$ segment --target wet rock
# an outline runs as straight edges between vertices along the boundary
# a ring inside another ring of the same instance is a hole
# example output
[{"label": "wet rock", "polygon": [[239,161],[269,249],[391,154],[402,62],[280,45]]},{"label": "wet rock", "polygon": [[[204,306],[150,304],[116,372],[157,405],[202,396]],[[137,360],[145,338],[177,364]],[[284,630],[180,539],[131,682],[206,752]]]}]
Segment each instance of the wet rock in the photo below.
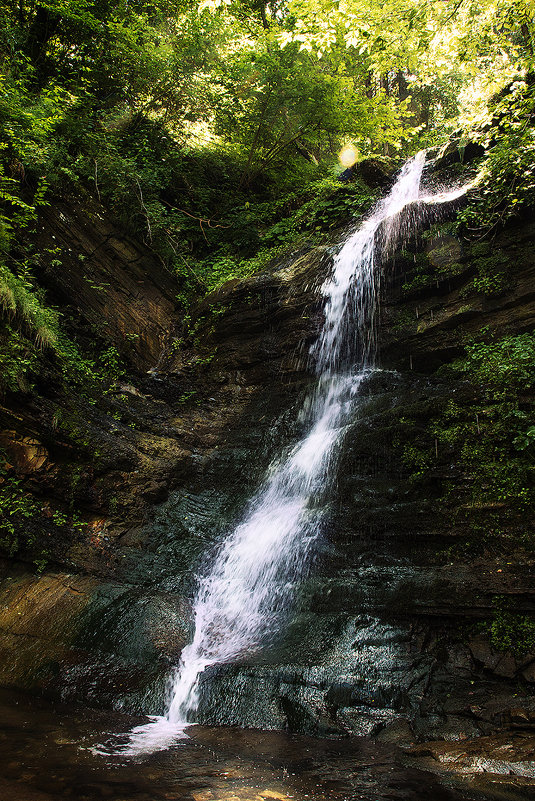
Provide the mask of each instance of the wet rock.
[{"label": "wet rock", "polygon": [[522,675],[525,680],[530,683],[535,683],[535,660],[522,671]]},{"label": "wet rock", "polygon": [[385,725],[377,734],[377,740],[381,742],[398,745],[402,747],[409,747],[414,743],[415,735],[411,725],[407,719],[400,718]]},{"label": "wet rock", "polygon": [[514,656],[510,653],[505,653],[497,651],[492,647],[488,639],[483,635],[478,635],[470,640],[468,646],[475,661],[486,669],[493,672],[495,675],[507,678],[513,678],[517,673],[520,666]]},{"label": "wet rock", "polygon": [[125,546],[139,549],[143,547],[146,543],[147,536],[146,531],[143,527],[137,526],[126,531],[120,538],[120,543],[121,547]]},{"label": "wet rock", "polygon": [[24,575],[7,576],[4,568],[4,579],[0,585],[0,683],[6,685],[42,688],[54,678],[55,664],[63,658],[72,643],[76,630],[76,620],[88,603],[92,592],[99,582],[91,577],[81,577],[64,574],[56,574],[39,577]]},{"label": "wet rock", "polygon": [[470,639],[468,646],[475,661],[484,667],[489,670],[494,671],[497,666],[502,659],[503,658],[501,654],[493,649],[487,637],[483,635],[479,635]]},{"label": "wet rock", "polygon": [[377,187],[383,190],[389,189],[393,182],[393,176],[392,171],[388,164],[376,158],[369,158],[359,161],[355,168],[355,173],[359,176],[370,186],[374,188]]},{"label": "wet rock", "polygon": [[[531,244],[535,236],[535,225],[530,219],[501,231],[484,255],[480,255],[476,245],[466,251],[458,261],[453,262],[455,274],[444,271],[424,288],[415,287],[414,292],[403,292],[394,282],[383,308],[383,325],[380,333],[383,358],[390,366],[429,373],[464,350],[462,336],[473,335],[477,337],[484,326],[500,334],[531,331],[535,322],[532,289],[535,272]],[[477,271],[474,265],[488,262],[490,272],[496,271],[495,259],[503,260],[503,264],[510,265],[515,279],[502,293],[487,297],[470,290],[472,280]],[[408,261],[404,268],[411,269]],[[409,283],[406,275],[402,281]],[[428,272],[434,272],[431,265]]]},{"label": "wet rock", "polygon": [[168,495],[168,488],[166,482],[151,481],[151,482],[145,485],[143,489],[143,494],[147,502],[156,504],[165,500]]},{"label": "wet rock", "polygon": [[123,354],[140,369],[147,370],[155,365],[176,324],[175,281],[147,247],[128,236],[113,223],[102,207],[86,198],[83,206],[60,203],[56,202],[42,209],[37,236],[42,252],[46,253],[50,245],[61,248],[61,265],[53,261],[44,266],[43,280],[62,302],[75,307],[104,338],[112,341]]},{"label": "wet rock", "polygon": [[452,715],[436,715],[438,716],[427,715],[415,720],[413,726],[418,739],[421,740],[433,739],[449,741],[455,741],[464,740],[470,737],[476,737],[481,734],[481,730],[478,724],[469,717]]},{"label": "wet rock", "polygon": [[14,467],[18,474],[24,476],[34,473],[44,468],[50,470],[53,466],[49,459],[49,454],[47,448],[39,440],[34,437],[21,435],[15,431],[4,430],[0,432],[0,446],[6,451],[9,462],[7,467]]},{"label": "wet rock", "polygon": [[392,719],[394,713],[390,712],[385,713],[382,709],[373,714],[370,710],[363,708],[346,708],[339,711],[337,715],[337,719],[347,732],[355,736],[372,736],[377,735],[383,731],[385,723]]},{"label": "wet rock", "polygon": [[512,723],[521,724],[529,723],[531,720],[530,714],[526,710],[522,708],[514,708],[510,710],[510,719]]},{"label": "wet rock", "polygon": [[313,734],[321,737],[346,736],[346,732],[344,728],[329,719],[326,715],[320,714],[315,710],[309,708],[304,704],[299,702],[292,698],[281,696],[279,702],[286,719],[286,724],[289,731],[304,734]]},{"label": "wet rock", "polygon": [[518,665],[516,660],[512,654],[506,653],[500,658],[493,671],[496,675],[511,679],[516,675],[518,669]]},{"label": "wet rock", "polygon": [[473,666],[471,656],[473,653],[469,647],[456,644],[449,648],[447,657],[448,665],[453,671],[466,675],[472,674]]},{"label": "wet rock", "polygon": [[[422,766],[433,767],[432,763],[439,763],[441,768],[454,773],[472,777],[472,785],[475,785],[474,778],[479,774],[489,774],[507,776],[514,798],[514,786],[535,789],[535,772],[533,759],[535,755],[533,734],[516,733],[513,743],[506,733],[498,733],[491,736],[464,740],[460,742],[445,742],[439,741],[424,743],[407,749],[407,753],[414,758],[422,760]],[[528,780],[515,784],[516,777]],[[520,797],[525,797],[521,792]]]},{"label": "wet rock", "polygon": [[[227,282],[196,309],[198,344],[165,350],[177,321],[172,280],[144,247],[124,239],[108,221],[67,210],[60,220],[52,208],[43,220],[42,238],[58,227],[67,247],[75,240],[87,258],[82,266],[70,257],[60,269],[47,268],[45,281],[66,302],[80,307],[88,322],[105,321],[104,339],[116,344],[134,368],[115,398],[105,397],[97,410],[79,400],[74,440],[53,427],[55,408],[45,396],[3,411],[1,420],[14,448],[10,463],[30,477],[41,495],[84,508],[85,533],[52,551],[55,560],[95,579],[91,592],[81,592],[80,608],[65,603],[62,594],[50,589],[52,604],[29,581],[36,607],[24,632],[4,631],[8,666],[19,636],[28,660],[11,674],[12,683],[27,681],[35,687],[67,687],[72,699],[79,693],[97,703],[137,703],[144,694],[155,699],[184,642],[188,612],[183,598],[193,593],[193,576],[216,541],[236,522],[276,451],[296,437],[295,402],[311,379],[308,348],[323,317],[318,288],[331,265],[327,248],[306,249],[246,280]],[[515,280],[501,294],[485,297],[470,292],[476,253],[446,230],[427,242],[420,256],[436,271],[436,281],[404,291],[412,261],[402,254],[385,277],[381,335],[382,363],[398,371],[380,371],[364,387],[360,415],[346,433],[336,491],[325,512],[313,586],[303,585],[294,643],[278,666],[244,665],[232,676],[213,676],[214,698],[207,691],[206,715],[209,722],[281,727],[336,736],[358,732],[387,737],[427,737],[466,737],[500,726],[527,726],[518,709],[532,715],[529,698],[514,698],[512,680],[520,671],[525,682],[535,683],[535,665],[495,651],[483,635],[472,636],[477,623],[492,616],[495,595],[511,595],[523,613],[534,609],[533,560],[516,554],[510,567],[486,554],[479,558],[457,555],[465,509],[446,508],[438,500],[445,486],[461,487],[465,478],[440,461],[442,444],[430,440],[426,445],[430,465],[422,499],[392,443],[396,439],[409,443],[433,421],[444,399],[469,406],[473,391],[464,384],[431,375],[436,367],[462,353],[466,340],[488,326],[494,333],[532,331],[535,323],[533,245],[535,226],[528,221],[498,233],[491,254],[515,264]],[[242,695],[216,716],[218,686],[226,699]],[[355,625],[355,617],[362,608],[376,621]],[[98,287],[113,274],[117,289],[105,293]],[[54,603],[58,608],[58,636],[51,636]],[[120,686],[121,673],[138,695]],[[483,516],[500,511],[495,506],[478,511]],[[400,713],[411,720],[408,728],[397,721]],[[100,452],[89,464],[92,445]],[[415,426],[407,435],[407,415]],[[120,420],[124,407],[132,418]]]},{"label": "wet rock", "polygon": [[460,162],[466,164],[484,155],[485,151],[484,147],[478,143],[472,141],[468,141],[462,136],[458,134],[452,136],[445,146],[439,151],[433,164],[433,170],[436,172],[441,172],[446,168],[452,165]]},{"label": "wet rock", "polygon": [[[84,699],[92,703],[119,703],[139,691],[146,692],[147,682],[154,682],[154,699],[158,697],[158,673],[167,673],[170,661],[176,661],[185,641],[184,622],[191,610],[179,597],[148,597],[117,584],[109,584],[95,577],[58,573],[47,573],[41,576],[30,576],[20,570],[13,575],[7,575],[4,567],[4,577],[0,584],[0,683],[48,693],[56,697]],[[163,661],[164,668],[158,666],[158,659]]]}]

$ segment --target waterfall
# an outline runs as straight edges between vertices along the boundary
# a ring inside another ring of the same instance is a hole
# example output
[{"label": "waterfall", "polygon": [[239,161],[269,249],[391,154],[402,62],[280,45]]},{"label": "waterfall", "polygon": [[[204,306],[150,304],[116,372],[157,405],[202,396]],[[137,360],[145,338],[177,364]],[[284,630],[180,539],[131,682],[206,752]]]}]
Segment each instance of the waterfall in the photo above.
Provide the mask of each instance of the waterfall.
[{"label": "waterfall", "polygon": [[272,463],[263,483],[250,502],[241,522],[223,541],[208,571],[200,577],[194,605],[194,632],[191,642],[185,647],[171,681],[167,714],[133,730],[125,752],[138,753],[166,747],[194,722],[200,698],[199,679],[208,666],[236,661],[259,650],[278,630],[291,601],[295,583],[306,569],[307,559],[320,531],[320,515],[318,509],[334,478],[337,453],[346,428],[355,412],[362,383],[375,366],[378,261],[415,222],[419,200],[433,203],[433,198],[420,199],[420,182],[426,154],[422,151],[406,163],[392,189],[354,233],[349,236],[334,259],[332,272],[321,289],[326,302],[324,327],[310,351],[318,377],[301,410],[304,433],[301,440]]}]

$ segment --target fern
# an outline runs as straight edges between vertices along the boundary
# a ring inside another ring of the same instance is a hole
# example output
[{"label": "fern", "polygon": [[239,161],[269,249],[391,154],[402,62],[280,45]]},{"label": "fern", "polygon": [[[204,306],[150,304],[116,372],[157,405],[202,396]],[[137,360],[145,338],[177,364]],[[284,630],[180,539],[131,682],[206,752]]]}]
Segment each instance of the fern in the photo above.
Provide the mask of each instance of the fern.
[{"label": "fern", "polygon": [[41,348],[54,347],[58,340],[58,316],[57,312],[42,305],[31,288],[31,284],[23,278],[15,275],[4,265],[0,264],[0,306],[5,314],[16,318],[24,323],[35,340],[36,345]]}]

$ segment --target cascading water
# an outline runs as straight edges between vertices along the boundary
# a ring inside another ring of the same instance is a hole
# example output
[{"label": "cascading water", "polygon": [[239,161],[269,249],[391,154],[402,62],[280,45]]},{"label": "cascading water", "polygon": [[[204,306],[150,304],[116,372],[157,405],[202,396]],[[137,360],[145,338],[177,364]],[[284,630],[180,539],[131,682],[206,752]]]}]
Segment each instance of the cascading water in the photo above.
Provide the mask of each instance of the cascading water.
[{"label": "cascading water", "polygon": [[408,229],[418,202],[435,202],[433,197],[420,198],[420,182],[426,156],[423,151],[407,162],[388,196],[378,203],[371,215],[347,240],[334,260],[332,272],[322,289],[326,301],[324,328],[311,350],[318,376],[316,386],[306,399],[301,414],[305,432],[301,440],[271,465],[263,485],[252,499],[241,523],[224,540],[209,571],[200,578],[194,606],[194,633],[191,643],[184,648],[179,665],[171,678],[168,714],[132,731],[126,753],[138,753],[167,747],[194,721],[199,702],[199,679],[208,666],[235,661],[260,649],[278,629],[288,607],[296,579],[304,574],[308,556],[321,528],[318,503],[327,492],[335,472],[334,463],[344,430],[353,417],[361,384],[374,367],[376,337],[377,283],[376,260],[397,243],[404,226]]}]

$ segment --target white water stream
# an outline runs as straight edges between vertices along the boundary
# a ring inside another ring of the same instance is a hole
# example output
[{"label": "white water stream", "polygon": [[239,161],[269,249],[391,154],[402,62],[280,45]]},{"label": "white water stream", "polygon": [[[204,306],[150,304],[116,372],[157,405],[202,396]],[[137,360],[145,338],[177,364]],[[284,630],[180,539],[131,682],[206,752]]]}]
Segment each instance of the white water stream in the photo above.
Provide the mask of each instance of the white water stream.
[{"label": "white water stream", "polygon": [[410,230],[418,215],[418,204],[450,200],[448,195],[420,197],[420,182],[426,156],[422,151],[406,163],[388,196],[379,202],[372,213],[346,241],[334,260],[332,273],[321,289],[325,298],[325,325],[311,351],[318,376],[317,384],[306,400],[300,414],[306,431],[300,441],[271,465],[263,484],[252,499],[241,523],[225,538],[209,570],[199,579],[194,608],[194,632],[192,640],[183,650],[179,665],[171,678],[168,712],[132,732],[125,753],[136,754],[164,748],[183,734],[185,728],[194,722],[199,702],[201,676],[208,666],[236,661],[259,650],[280,627],[280,621],[291,600],[295,582],[306,570],[307,557],[319,533],[320,517],[317,506],[334,478],[337,452],[346,427],[354,415],[361,384],[374,367],[376,335],[377,285],[377,258],[394,247],[405,230]]}]

